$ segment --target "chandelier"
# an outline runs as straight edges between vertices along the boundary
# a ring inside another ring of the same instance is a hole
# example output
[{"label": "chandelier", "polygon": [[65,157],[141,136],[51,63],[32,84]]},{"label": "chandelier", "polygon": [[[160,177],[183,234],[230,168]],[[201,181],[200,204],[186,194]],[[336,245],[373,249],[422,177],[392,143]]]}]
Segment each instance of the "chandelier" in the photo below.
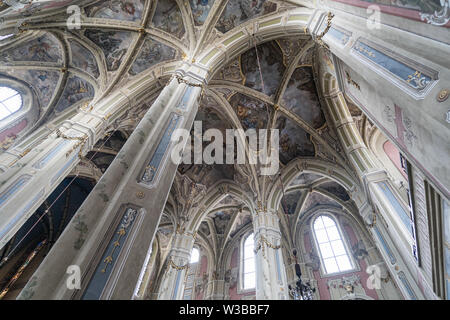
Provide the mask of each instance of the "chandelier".
[{"label": "chandelier", "polygon": [[296,282],[295,287],[293,287],[290,285],[288,286],[290,295],[291,295],[294,300],[313,300],[316,289],[312,287],[309,281],[305,283],[302,282],[301,275],[302,275],[300,265],[298,264],[297,257],[297,252],[294,248],[293,253],[293,254],[295,258],[295,271],[298,278]]}]

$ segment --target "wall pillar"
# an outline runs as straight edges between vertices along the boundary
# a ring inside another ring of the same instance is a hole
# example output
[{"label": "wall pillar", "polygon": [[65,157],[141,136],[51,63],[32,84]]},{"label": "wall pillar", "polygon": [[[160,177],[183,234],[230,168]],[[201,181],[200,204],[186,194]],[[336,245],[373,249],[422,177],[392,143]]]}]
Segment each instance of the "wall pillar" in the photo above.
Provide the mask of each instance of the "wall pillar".
[{"label": "wall pillar", "polygon": [[183,298],[186,277],[187,277],[191,253],[195,239],[192,235],[180,234],[177,233],[174,237],[171,250],[168,256],[166,269],[162,279],[157,300],[182,300]]},{"label": "wall pillar", "polygon": [[281,234],[279,224],[279,219],[275,212],[270,212],[265,208],[259,208],[253,216],[254,235],[255,239],[256,265],[256,300],[285,300],[289,299],[288,294],[286,270],[282,255],[281,246]]},{"label": "wall pillar", "polygon": [[[187,83],[174,78],[165,87],[138,125],[110,166],[77,212],[68,226],[19,296],[20,299],[132,299],[135,289],[140,287],[139,279],[145,270],[145,262],[160,220],[161,215],[177,169],[178,164],[173,162],[170,155],[175,145],[170,139],[175,129],[191,129],[197,111],[201,88],[190,84],[203,82],[204,77],[196,75],[200,72],[189,68],[177,70],[176,74],[184,79]],[[69,276],[66,272],[69,266],[79,268],[81,275],[81,289],[70,288],[66,283]]]}]

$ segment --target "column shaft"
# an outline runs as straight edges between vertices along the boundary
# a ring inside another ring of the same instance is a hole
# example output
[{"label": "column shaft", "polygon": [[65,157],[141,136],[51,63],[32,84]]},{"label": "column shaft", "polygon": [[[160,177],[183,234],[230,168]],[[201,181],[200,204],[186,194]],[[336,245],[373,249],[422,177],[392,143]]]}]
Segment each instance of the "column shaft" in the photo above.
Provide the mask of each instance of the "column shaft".
[{"label": "column shaft", "polygon": [[[197,111],[201,88],[178,82],[174,77],[164,89],[140,122],[110,166],[77,212],[72,220],[20,295],[18,299],[131,299],[136,288],[147,254],[152,242],[178,165],[171,160],[170,154],[175,144],[170,141],[174,130],[180,128],[190,130]],[[74,290],[65,285],[69,276],[66,271],[69,266],[79,267],[81,274],[81,285],[79,290]]]},{"label": "column shaft", "polygon": [[256,300],[284,300],[288,299],[287,279],[286,272],[281,250],[281,234],[279,226],[279,220],[276,214],[265,211],[259,211],[254,215],[253,220],[255,240],[256,262]]}]

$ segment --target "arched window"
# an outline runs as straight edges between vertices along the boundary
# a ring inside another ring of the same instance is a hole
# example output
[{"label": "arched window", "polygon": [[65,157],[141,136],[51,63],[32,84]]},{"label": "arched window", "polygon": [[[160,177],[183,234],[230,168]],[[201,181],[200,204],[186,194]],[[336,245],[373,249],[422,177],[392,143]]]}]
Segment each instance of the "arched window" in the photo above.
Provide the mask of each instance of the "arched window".
[{"label": "arched window", "polygon": [[199,261],[200,253],[199,255],[199,250],[197,248],[193,248],[192,252],[191,253],[190,264],[194,264],[198,262]]},{"label": "arched window", "polygon": [[21,108],[23,103],[21,95],[15,90],[11,88],[3,86],[0,86],[0,120],[2,120],[16,112]]},{"label": "arched window", "polygon": [[352,270],[353,266],[345,245],[340,231],[334,220],[330,217],[326,215],[321,215],[315,219],[313,225],[315,238],[322,262],[323,269],[326,274],[338,273]]},{"label": "arched window", "polygon": [[242,271],[243,289],[246,290],[255,288],[256,278],[255,264],[254,241],[254,236],[252,232],[250,235],[248,235],[243,244],[243,253],[242,257],[243,261],[242,266]]}]

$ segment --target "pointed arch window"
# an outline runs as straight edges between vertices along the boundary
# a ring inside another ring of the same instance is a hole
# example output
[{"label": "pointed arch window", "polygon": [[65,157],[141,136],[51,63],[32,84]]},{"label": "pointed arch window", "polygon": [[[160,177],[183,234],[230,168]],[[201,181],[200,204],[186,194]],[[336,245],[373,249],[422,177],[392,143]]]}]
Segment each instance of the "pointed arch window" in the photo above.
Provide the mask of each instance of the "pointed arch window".
[{"label": "pointed arch window", "polygon": [[354,269],[354,265],[348,253],[348,250],[339,228],[335,221],[331,216],[325,215],[320,215],[314,220],[313,225],[314,235],[322,263],[323,270],[325,274],[330,274],[346,272]]},{"label": "pointed arch window", "polygon": [[245,290],[255,289],[256,277],[255,263],[254,242],[254,234],[252,233],[247,236],[247,237],[243,243],[242,250],[243,254],[242,255],[242,279],[243,283],[242,288]]}]

